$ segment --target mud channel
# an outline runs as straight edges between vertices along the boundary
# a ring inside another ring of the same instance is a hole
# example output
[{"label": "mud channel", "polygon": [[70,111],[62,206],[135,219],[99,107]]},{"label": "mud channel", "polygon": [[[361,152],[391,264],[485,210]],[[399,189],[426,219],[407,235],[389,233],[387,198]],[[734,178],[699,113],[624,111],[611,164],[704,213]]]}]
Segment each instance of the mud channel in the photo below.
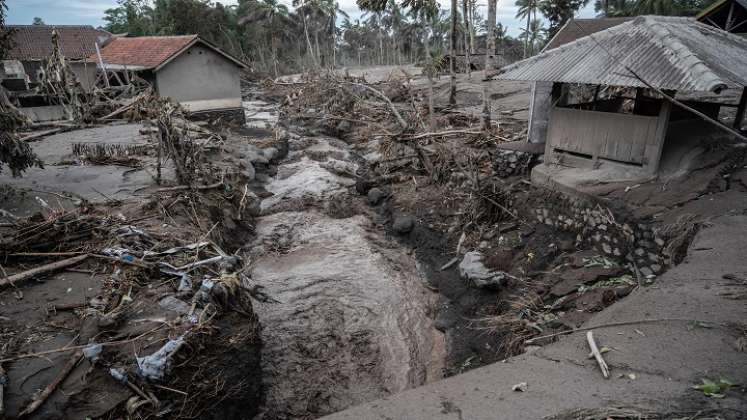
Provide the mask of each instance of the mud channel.
[{"label": "mud channel", "polygon": [[[355,175],[364,161],[342,141],[324,136],[300,135],[275,126],[275,134],[287,140],[287,156],[273,159],[268,171],[273,176],[265,177],[258,165],[258,180],[262,181],[261,215],[257,219],[255,238],[251,244],[252,278],[276,302],[258,303],[255,308],[263,328],[263,374],[265,405],[259,418],[272,419],[317,417],[440,379],[446,358],[443,334],[434,327],[438,294],[430,290],[413,252],[386,234],[383,221],[355,192]],[[263,126],[257,117],[268,119],[266,126],[274,124],[277,119],[269,104],[253,101],[244,104],[255,128]]]}]

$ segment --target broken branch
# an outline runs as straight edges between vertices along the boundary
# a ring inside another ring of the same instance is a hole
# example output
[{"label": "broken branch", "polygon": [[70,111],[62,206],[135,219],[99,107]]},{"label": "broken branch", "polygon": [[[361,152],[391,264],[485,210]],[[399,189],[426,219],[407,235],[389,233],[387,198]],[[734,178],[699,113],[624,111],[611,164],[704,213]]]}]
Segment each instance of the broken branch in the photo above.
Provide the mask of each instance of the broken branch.
[{"label": "broken branch", "polygon": [[12,286],[17,282],[31,278],[38,275],[54,271],[74,265],[79,263],[86,259],[90,255],[85,254],[52,263],[29,270],[0,279],[0,288],[10,285]]},{"label": "broken branch", "polygon": [[597,346],[593,336],[593,331],[587,331],[587,341],[591,350],[591,354],[593,355],[596,360],[605,379],[609,379],[609,370],[608,366],[602,356]]}]

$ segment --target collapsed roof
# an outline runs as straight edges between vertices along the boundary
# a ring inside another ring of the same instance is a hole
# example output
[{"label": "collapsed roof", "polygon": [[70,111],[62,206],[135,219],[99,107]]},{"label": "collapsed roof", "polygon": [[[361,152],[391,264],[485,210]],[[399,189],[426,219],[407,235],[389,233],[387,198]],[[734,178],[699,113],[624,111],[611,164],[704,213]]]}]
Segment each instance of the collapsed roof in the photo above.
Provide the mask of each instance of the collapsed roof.
[{"label": "collapsed roof", "polygon": [[[152,69],[157,71],[183,52],[199,42],[233,62],[238,66],[243,68],[247,66],[239,60],[200,38],[198,35],[185,35],[183,36],[163,36],[125,37],[118,37],[112,40],[105,48],[101,49],[101,58],[107,66],[127,68],[131,70],[141,70]],[[89,61],[97,62],[98,58],[95,53],[89,57]]]},{"label": "collapsed roof", "polygon": [[101,46],[113,36],[109,32],[84,25],[9,25],[13,35],[14,46],[9,53],[9,58],[24,61],[42,60],[48,58],[52,52],[52,32],[57,31],[59,38],[59,43],[62,54],[72,60],[85,58],[96,52],[95,45],[98,41]]},{"label": "collapsed roof", "polygon": [[632,20],[594,34],[590,34],[554,49],[548,50],[538,55],[502,68],[495,78],[505,80],[540,81],[638,87],[648,87],[631,72],[658,89],[684,91],[705,91],[718,92],[727,88],[743,88],[747,83],[747,39],[695,21],[689,17],[641,16]]}]

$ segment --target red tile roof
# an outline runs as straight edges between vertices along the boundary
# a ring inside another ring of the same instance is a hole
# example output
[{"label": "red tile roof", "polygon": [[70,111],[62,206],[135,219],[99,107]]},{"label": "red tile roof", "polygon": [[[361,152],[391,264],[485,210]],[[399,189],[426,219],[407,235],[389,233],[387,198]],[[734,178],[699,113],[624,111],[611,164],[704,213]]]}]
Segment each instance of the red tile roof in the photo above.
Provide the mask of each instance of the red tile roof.
[{"label": "red tile roof", "polygon": [[[123,37],[119,37],[114,39],[105,47],[101,51],[103,61],[107,64],[123,65],[135,67],[151,68],[158,67],[198,38],[197,35],[187,35],[185,36],[169,36],[135,37],[131,38]],[[98,61],[95,53],[88,59],[92,61]]]},{"label": "red tile roof", "polygon": [[13,37],[15,44],[10,53],[10,58],[23,61],[28,60],[40,60],[48,57],[52,50],[52,31],[56,30],[60,38],[60,45],[63,55],[70,59],[80,59],[85,58],[95,52],[95,42],[102,44],[112,37],[110,33],[103,30],[96,29],[91,26],[45,25],[7,25],[15,31]]}]

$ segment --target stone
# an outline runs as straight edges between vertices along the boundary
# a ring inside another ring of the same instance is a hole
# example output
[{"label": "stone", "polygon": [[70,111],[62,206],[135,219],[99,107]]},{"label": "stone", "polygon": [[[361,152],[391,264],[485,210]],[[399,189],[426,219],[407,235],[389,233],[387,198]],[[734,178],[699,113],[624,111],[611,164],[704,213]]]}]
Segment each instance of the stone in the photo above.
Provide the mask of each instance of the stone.
[{"label": "stone", "polygon": [[412,216],[403,215],[395,217],[392,227],[395,233],[402,235],[411,232],[414,226],[415,221]]},{"label": "stone", "polygon": [[580,284],[589,284],[600,280],[604,280],[621,275],[625,271],[620,267],[613,267],[609,268],[599,267],[580,267],[566,270],[551,277],[554,284],[550,291],[551,295],[558,297],[563,296],[575,291]]},{"label": "stone", "polygon": [[374,206],[379,204],[386,196],[385,192],[378,188],[371,188],[368,192],[367,197],[370,204]]},{"label": "stone", "polygon": [[662,266],[658,264],[652,264],[650,268],[654,273],[658,273],[661,272],[662,268]]},{"label": "stone", "polygon": [[645,255],[646,252],[645,251],[643,248],[638,248],[634,251],[637,256],[641,256]]},{"label": "stone", "polygon": [[653,275],[653,272],[651,268],[647,267],[642,267],[641,266],[640,271],[643,276],[648,276]]},{"label": "stone", "polygon": [[460,274],[462,278],[471,282],[477,288],[498,289],[506,284],[513,277],[502,271],[492,271],[483,264],[483,254],[478,251],[472,251],[465,254],[459,265]]},{"label": "stone", "polygon": [[665,242],[664,240],[658,237],[657,236],[654,240],[657,245],[661,247],[662,246],[664,246]]},{"label": "stone", "polygon": [[607,254],[611,254],[612,253],[612,249],[610,245],[607,243],[602,243],[602,248],[603,252]]},{"label": "stone", "polygon": [[246,168],[244,174],[247,178],[247,181],[250,182],[254,180],[256,176],[256,171],[253,164],[251,162],[247,161],[246,163],[245,161]]},{"label": "stone", "polygon": [[262,150],[263,155],[268,161],[272,161],[273,160],[278,156],[279,152],[277,148],[273,147],[269,147]]}]

